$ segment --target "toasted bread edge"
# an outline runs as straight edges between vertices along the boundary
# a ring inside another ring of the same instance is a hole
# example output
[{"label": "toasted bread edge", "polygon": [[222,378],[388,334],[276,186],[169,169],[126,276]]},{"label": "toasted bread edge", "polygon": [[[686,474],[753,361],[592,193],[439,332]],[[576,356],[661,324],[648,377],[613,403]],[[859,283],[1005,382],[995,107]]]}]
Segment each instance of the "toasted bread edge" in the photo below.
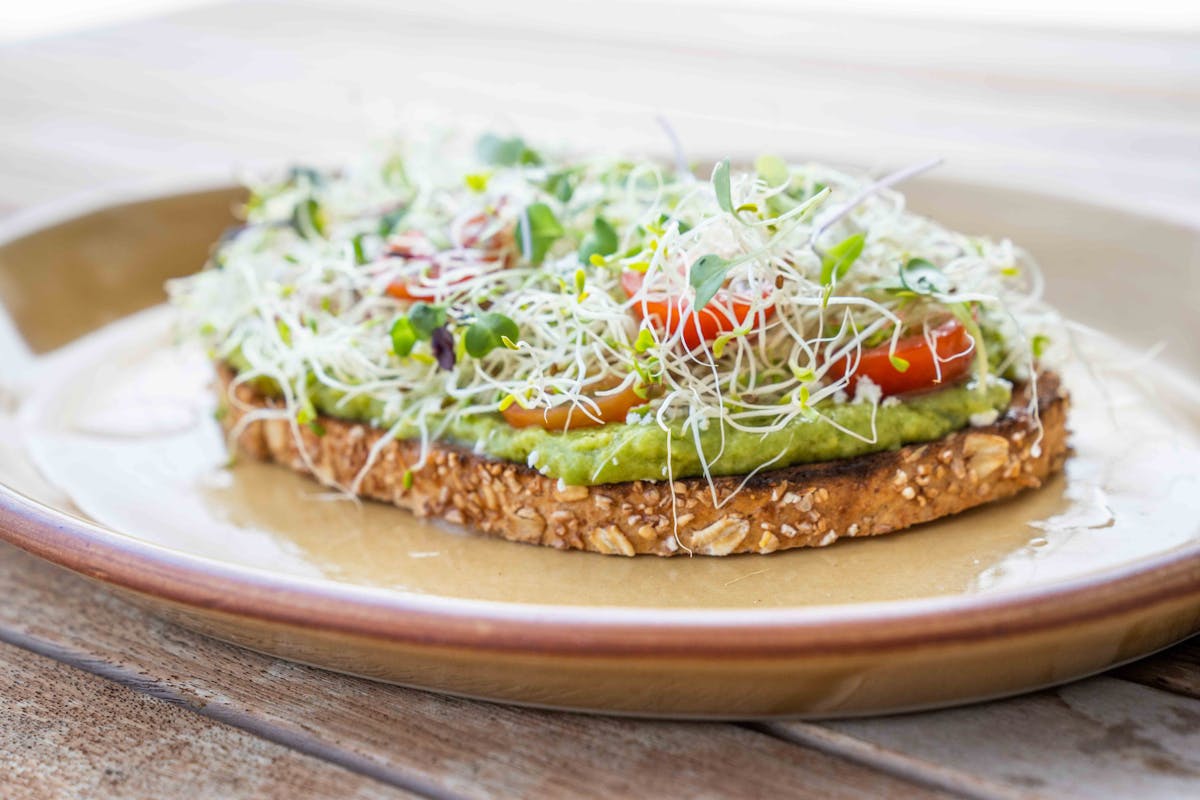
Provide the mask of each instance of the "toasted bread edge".
[{"label": "toasted bread edge", "polygon": [[[1066,419],[1069,400],[1055,373],[1044,373],[1037,379],[1041,435],[1029,406],[1030,386],[1018,386],[1009,410],[992,425],[961,430],[935,441],[868,455],[763,472],[750,477],[715,478],[713,485],[698,477],[668,482],[637,481],[595,486],[564,486],[524,465],[492,459],[453,445],[433,443],[423,468],[405,476],[420,457],[420,444],[409,440],[385,443],[355,489],[360,496],[391,503],[423,517],[434,517],[512,541],[623,556],[696,554],[716,556],[826,546],[841,538],[872,536],[901,530],[1038,487],[1064,464],[1068,451]],[[222,421],[227,431],[238,430],[236,448],[256,458],[278,462],[329,485],[351,488],[384,431],[367,424],[320,416],[321,434],[282,418],[243,420],[247,413],[279,406],[246,384],[235,384],[232,370],[218,366],[218,384],[226,403]]]}]

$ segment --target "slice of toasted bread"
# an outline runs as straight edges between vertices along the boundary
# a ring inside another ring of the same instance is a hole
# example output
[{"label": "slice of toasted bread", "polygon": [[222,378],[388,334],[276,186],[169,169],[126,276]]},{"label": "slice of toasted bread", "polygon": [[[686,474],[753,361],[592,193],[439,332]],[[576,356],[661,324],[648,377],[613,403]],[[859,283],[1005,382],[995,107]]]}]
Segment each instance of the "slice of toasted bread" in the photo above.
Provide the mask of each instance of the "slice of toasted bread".
[{"label": "slice of toasted bread", "polygon": [[[863,537],[895,531],[1037,487],[1063,464],[1067,451],[1067,397],[1054,373],[1044,373],[1037,382],[1042,433],[1039,452],[1035,455],[1036,423],[1028,408],[1029,387],[1018,387],[1009,411],[992,425],[965,429],[933,442],[858,457],[773,470],[749,477],[715,478],[715,495],[704,478],[679,479],[673,483],[640,481],[594,486],[565,486],[521,464],[499,461],[447,444],[432,444],[425,467],[413,473],[408,487],[403,476],[420,455],[418,443],[398,440],[385,445],[357,487],[360,496],[389,502],[423,516],[433,516],[514,541],[622,555],[729,554],[828,545],[841,537]],[[330,485],[351,486],[383,431],[366,424],[321,416],[322,436],[302,426],[298,442],[287,419],[256,420],[243,427],[237,446],[250,455],[284,464]],[[238,385],[223,423],[231,431],[249,410],[277,404],[245,385]],[[223,366],[219,371],[221,391],[230,391],[234,374]]]}]

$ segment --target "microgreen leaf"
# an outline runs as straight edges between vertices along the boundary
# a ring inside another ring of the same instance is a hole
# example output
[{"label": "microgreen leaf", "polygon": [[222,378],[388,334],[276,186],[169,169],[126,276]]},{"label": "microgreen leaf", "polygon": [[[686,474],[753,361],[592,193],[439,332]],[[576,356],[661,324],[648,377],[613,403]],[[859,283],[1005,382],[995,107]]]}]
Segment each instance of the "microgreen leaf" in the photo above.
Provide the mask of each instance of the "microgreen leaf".
[{"label": "microgreen leaf", "polygon": [[810,403],[811,398],[809,389],[806,384],[802,384],[795,395],[796,404],[800,406],[800,414],[801,418],[808,422],[814,422],[819,416],[815,409],[813,409]]},{"label": "microgreen leaf", "polygon": [[864,339],[862,342],[863,347],[870,348],[878,346],[891,339],[894,331],[894,325],[890,324],[881,328],[874,333]]},{"label": "microgreen leaf", "polygon": [[309,197],[295,206],[290,222],[291,226],[304,238],[309,239],[324,237],[326,233],[326,224],[325,215],[320,205],[316,199]]},{"label": "microgreen leaf", "polygon": [[484,313],[466,329],[464,340],[466,352],[474,358],[481,358],[497,348],[507,346],[505,340],[515,342],[519,337],[519,328],[511,318],[499,313]]},{"label": "microgreen leaf", "polygon": [[891,364],[896,371],[903,373],[909,369],[910,365],[909,361],[897,355],[890,355],[889,358]]},{"label": "microgreen leaf", "polygon": [[355,260],[355,264],[360,266],[367,263],[363,242],[365,234],[359,233],[352,238],[352,244]]},{"label": "microgreen leaf", "polygon": [[288,170],[286,174],[286,182],[291,184],[306,183],[312,186],[321,186],[324,182],[324,178],[318,170],[310,166],[296,165],[292,165]]},{"label": "microgreen leaf", "polygon": [[[801,204],[825,190],[825,184],[817,183],[811,186],[811,191],[806,191],[806,185],[802,182],[792,187],[790,170],[785,177],[780,175],[787,183],[787,188],[782,192],[774,194],[767,198],[767,208],[773,215],[782,216],[791,211]],[[771,187],[778,189],[778,185]]]},{"label": "microgreen leaf", "polygon": [[456,362],[454,337],[447,326],[435,328],[431,335],[431,350],[440,368],[447,371],[452,370]]},{"label": "microgreen leaf", "polygon": [[569,170],[550,174],[543,187],[547,192],[564,204],[570,201],[575,189],[575,173]]},{"label": "microgreen leaf", "polygon": [[292,341],[292,336],[290,327],[281,319],[276,319],[276,328],[279,335],[284,344],[291,347]]},{"label": "microgreen leaf", "polygon": [[634,350],[638,353],[644,353],[655,345],[656,341],[652,332],[647,328],[642,328],[639,332],[638,336],[634,343]]},{"label": "microgreen leaf", "polygon": [[711,180],[719,207],[727,213],[732,213],[733,209],[731,196],[730,165],[729,159],[724,159],[715,166],[712,175]]},{"label": "microgreen leaf", "polygon": [[401,317],[396,320],[391,329],[390,334],[394,352],[397,356],[406,357],[411,353],[413,348],[420,337],[411,322],[407,317]]},{"label": "microgreen leaf", "polygon": [[619,238],[613,226],[602,217],[598,216],[594,219],[592,231],[584,237],[579,252],[579,259],[581,263],[592,263],[592,257],[596,255],[606,256],[615,253],[619,245]]},{"label": "microgreen leaf", "polygon": [[704,308],[712,299],[723,284],[729,269],[733,266],[732,262],[714,254],[708,254],[695,261],[690,270],[689,281],[695,292],[694,308],[698,310]]},{"label": "microgreen leaf", "polygon": [[843,278],[856,260],[861,256],[865,242],[865,233],[856,233],[828,249],[822,257],[821,285],[829,286]]},{"label": "microgreen leaf", "polygon": [[445,325],[447,317],[445,309],[422,302],[418,302],[412,306],[408,314],[408,318],[413,330],[419,339],[425,340],[430,339],[435,331]]},{"label": "microgreen leaf", "polygon": [[488,164],[496,166],[536,165],[542,163],[540,156],[534,151],[528,148],[524,140],[519,137],[501,137],[489,133],[482,135],[477,144],[477,154],[480,160]]},{"label": "microgreen leaf", "polygon": [[810,368],[803,368],[793,367],[791,371],[795,379],[803,383],[810,382],[815,380],[815,372]]},{"label": "microgreen leaf", "polygon": [[382,176],[385,182],[392,186],[408,186],[410,183],[403,159],[400,155],[394,155],[387,160],[382,169]]},{"label": "microgreen leaf", "polygon": [[522,255],[533,264],[540,264],[553,243],[565,234],[563,227],[549,207],[543,203],[535,203],[527,206],[519,218],[515,234],[515,238],[521,249]]},{"label": "microgreen leaf", "polygon": [[714,358],[721,358],[728,344],[734,339],[747,333],[746,329],[738,329],[720,335],[713,341],[712,351]]},{"label": "microgreen leaf", "polygon": [[1050,338],[1044,334],[1037,334],[1032,337],[1031,344],[1032,353],[1035,358],[1040,358],[1044,353],[1050,342]]},{"label": "microgreen leaf", "polygon": [[466,186],[474,192],[481,193],[485,191],[488,185],[489,179],[489,175],[485,173],[472,173],[466,175],[464,179]]},{"label": "microgreen leaf", "polygon": [[765,154],[758,157],[755,161],[756,174],[771,188],[777,188],[790,182],[791,177],[787,163],[782,159],[773,155]]},{"label": "microgreen leaf", "polygon": [[407,213],[408,208],[399,208],[386,213],[380,218],[378,230],[380,236],[386,237],[392,234]]},{"label": "microgreen leaf", "polygon": [[900,280],[903,287],[909,291],[919,295],[928,295],[946,292],[950,288],[947,276],[937,267],[927,260],[915,257],[902,266],[900,270]]},{"label": "microgreen leaf", "polygon": [[318,419],[317,411],[310,400],[304,399],[296,414],[296,419],[299,424],[307,426],[318,436],[324,436],[325,429]]}]

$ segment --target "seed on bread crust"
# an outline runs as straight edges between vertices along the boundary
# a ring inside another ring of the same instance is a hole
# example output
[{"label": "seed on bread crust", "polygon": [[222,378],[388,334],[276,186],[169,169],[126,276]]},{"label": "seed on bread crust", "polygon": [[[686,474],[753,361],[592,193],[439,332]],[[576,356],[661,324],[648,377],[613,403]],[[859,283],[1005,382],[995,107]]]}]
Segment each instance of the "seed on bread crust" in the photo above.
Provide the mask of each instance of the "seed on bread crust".
[{"label": "seed on bread crust", "polygon": [[[419,444],[407,440],[387,443],[361,481],[358,494],[514,541],[617,555],[721,555],[826,546],[843,534],[854,538],[892,532],[1034,488],[1063,466],[1067,452],[1067,398],[1056,375],[1043,372],[1037,386],[1043,432],[1039,448],[1033,448],[1037,426],[1027,408],[1029,387],[1017,387],[1010,410],[990,425],[956,432],[936,442],[846,459],[790,467],[752,475],[732,499],[742,477],[715,478],[716,506],[708,483],[700,478],[678,479],[671,484],[642,481],[585,487],[565,486],[521,464],[497,461],[452,445],[432,444],[425,468],[412,473],[410,485],[403,477],[420,456]],[[347,486],[355,480],[383,432],[369,425],[321,416],[322,437],[300,426],[298,442],[287,419],[257,419],[241,429],[236,446],[253,457],[277,462],[329,484]],[[244,384],[237,386],[222,423],[230,431],[251,411],[278,405]],[[222,393],[232,391],[234,373],[223,365],[217,370]]]}]

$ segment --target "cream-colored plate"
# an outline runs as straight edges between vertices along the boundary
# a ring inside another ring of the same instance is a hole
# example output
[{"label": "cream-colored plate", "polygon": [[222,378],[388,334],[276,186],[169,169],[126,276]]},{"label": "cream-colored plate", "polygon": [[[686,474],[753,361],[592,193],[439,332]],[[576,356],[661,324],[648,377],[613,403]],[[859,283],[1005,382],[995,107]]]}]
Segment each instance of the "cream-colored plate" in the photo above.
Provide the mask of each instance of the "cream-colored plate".
[{"label": "cream-colored plate", "polygon": [[[22,335],[38,349],[66,345],[34,358],[12,336],[0,341],[0,392],[14,408],[0,451],[0,529],[18,544],[113,585],[168,616],[229,639],[320,665],[438,689],[523,702],[640,713],[754,716],[777,713],[857,713],[958,702],[1064,680],[1161,647],[1195,630],[1200,619],[1200,389],[1195,376],[1197,232],[1111,211],[980,187],[923,184],[924,207],[961,228],[1008,235],[1035,250],[1048,272],[1050,296],[1076,317],[1120,319],[1126,345],[1095,334],[1076,335],[1088,366],[1068,369],[1075,453],[1064,476],[1037,492],[900,534],[766,556],[624,559],[513,544],[418,520],[392,507],[346,501],[279,467],[244,462],[229,470],[206,387],[212,375],[202,353],[172,340],[169,310],[159,307],[128,315],[156,298],[163,277],[193,270],[226,218],[230,192],[193,193],[141,202],[44,227],[0,247],[0,290]],[[1165,333],[1174,365],[1150,358],[1144,345]],[[1161,288],[1138,303],[1130,300],[1150,280]]]}]

